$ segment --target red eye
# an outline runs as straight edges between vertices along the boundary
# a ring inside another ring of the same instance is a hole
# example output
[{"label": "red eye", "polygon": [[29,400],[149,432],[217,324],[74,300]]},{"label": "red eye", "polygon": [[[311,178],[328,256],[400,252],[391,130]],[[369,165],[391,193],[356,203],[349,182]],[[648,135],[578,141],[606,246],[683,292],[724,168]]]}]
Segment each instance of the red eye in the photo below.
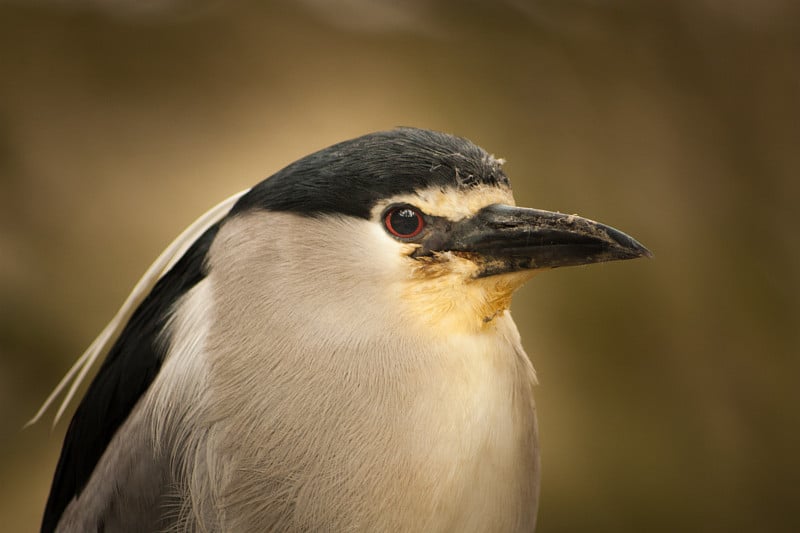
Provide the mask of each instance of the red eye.
[{"label": "red eye", "polygon": [[390,209],[385,215],[384,222],[386,229],[394,236],[404,239],[412,238],[418,235],[424,227],[425,223],[422,214],[417,210],[410,206],[399,206]]}]

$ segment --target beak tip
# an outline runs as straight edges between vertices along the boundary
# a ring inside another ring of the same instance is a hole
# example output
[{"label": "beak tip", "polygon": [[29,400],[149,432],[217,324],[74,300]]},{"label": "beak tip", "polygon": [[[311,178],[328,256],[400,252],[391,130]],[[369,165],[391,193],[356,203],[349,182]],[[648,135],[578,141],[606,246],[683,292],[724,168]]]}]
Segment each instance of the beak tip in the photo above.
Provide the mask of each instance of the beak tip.
[{"label": "beak tip", "polygon": [[641,257],[653,258],[655,254],[631,236],[613,228],[607,227],[608,235],[612,241],[614,241],[615,246],[621,254],[623,259],[633,259]]},{"label": "beak tip", "polygon": [[654,258],[654,253],[637,241],[633,240],[633,244],[635,245],[632,250],[633,254],[635,254],[633,258],[643,257],[649,259]]}]

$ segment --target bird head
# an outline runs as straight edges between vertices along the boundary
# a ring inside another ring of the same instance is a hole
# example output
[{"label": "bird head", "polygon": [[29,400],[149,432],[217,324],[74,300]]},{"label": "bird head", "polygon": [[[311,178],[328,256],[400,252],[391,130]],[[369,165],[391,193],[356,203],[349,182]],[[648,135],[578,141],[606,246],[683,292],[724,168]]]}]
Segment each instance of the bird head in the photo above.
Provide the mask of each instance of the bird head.
[{"label": "bird head", "polygon": [[426,130],[402,128],[345,141],[299,160],[253,188],[235,205],[230,216],[262,210],[290,214],[294,223],[274,226],[276,239],[290,238],[282,249],[307,249],[321,279],[339,287],[342,295],[369,284],[390,295],[395,312],[449,332],[486,330],[509,308],[513,292],[537,272],[552,268],[650,256],[650,252],[633,238],[613,228],[582,217],[515,206],[510,182],[502,168],[503,162],[465,139]]}]

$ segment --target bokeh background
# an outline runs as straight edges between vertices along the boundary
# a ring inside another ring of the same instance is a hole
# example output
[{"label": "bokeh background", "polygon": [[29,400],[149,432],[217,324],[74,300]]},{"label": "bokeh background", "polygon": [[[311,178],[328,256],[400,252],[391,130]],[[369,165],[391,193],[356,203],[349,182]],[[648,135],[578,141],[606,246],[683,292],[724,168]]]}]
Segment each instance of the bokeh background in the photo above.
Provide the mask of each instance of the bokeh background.
[{"label": "bokeh background", "polygon": [[111,317],[141,273],[172,238],[208,207],[313,150],[370,131],[408,124],[461,134],[506,159],[519,204],[589,216],[630,232],[655,252],[655,259],[560,270],[537,277],[514,300],[515,317],[540,378],[538,400],[544,469],[539,532],[800,531],[800,245],[800,4],[789,0],[542,0],[438,2],[380,0],[236,2],[217,0],[0,0],[0,529],[11,533],[36,530],[66,425],[21,428],[65,371]]}]

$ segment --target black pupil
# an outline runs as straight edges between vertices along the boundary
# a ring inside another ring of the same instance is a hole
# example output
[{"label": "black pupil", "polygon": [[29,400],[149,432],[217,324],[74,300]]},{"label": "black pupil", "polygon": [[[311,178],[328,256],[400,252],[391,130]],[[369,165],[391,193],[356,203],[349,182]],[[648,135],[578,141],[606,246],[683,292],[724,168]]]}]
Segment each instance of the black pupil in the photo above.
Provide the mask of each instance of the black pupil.
[{"label": "black pupil", "polygon": [[411,209],[407,208],[401,208],[392,212],[390,221],[392,228],[398,235],[409,235],[414,233],[418,228],[419,222],[417,213]]}]

